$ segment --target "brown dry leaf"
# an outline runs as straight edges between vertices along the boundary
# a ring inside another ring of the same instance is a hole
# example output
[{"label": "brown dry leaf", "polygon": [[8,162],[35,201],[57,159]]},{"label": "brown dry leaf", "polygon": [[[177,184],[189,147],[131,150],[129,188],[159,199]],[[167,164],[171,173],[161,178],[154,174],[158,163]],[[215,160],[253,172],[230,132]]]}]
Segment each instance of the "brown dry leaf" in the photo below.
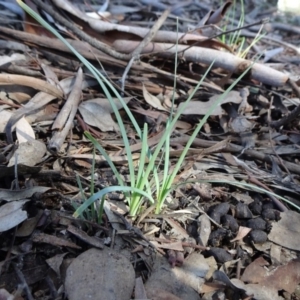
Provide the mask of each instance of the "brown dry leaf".
[{"label": "brown dry leaf", "polygon": [[143,94],[144,98],[148,104],[154,108],[159,109],[157,110],[169,111],[164,107],[163,107],[160,100],[155,96],[149,93],[144,85],[143,86]]},{"label": "brown dry leaf", "polygon": [[232,3],[232,1],[227,1],[215,11],[213,11],[209,18],[205,24],[205,25],[214,24],[219,24],[219,23],[223,18],[230,7]]},{"label": "brown dry leaf", "polygon": [[[109,100],[105,98],[95,98],[90,100],[84,101],[89,103],[91,102],[95,103],[101,106],[102,108],[110,113],[114,113],[112,106]],[[116,104],[117,109],[121,109],[124,107],[118,98],[112,98],[112,101],[113,99],[115,106]],[[122,97],[123,101],[127,104],[132,98],[133,97]]]},{"label": "brown dry leaf", "polygon": [[27,237],[32,234],[41,218],[43,216],[44,212],[42,209],[39,209],[37,213],[34,217],[30,217],[25,220],[18,228],[16,232],[16,237]]},{"label": "brown dry leaf", "polygon": [[[112,107],[108,99],[102,98],[96,98],[84,102],[79,105],[79,110],[85,122],[90,125],[98,128],[102,131],[106,132],[107,131],[119,131],[119,127],[114,121],[111,116],[111,113],[113,113]],[[117,108],[117,109],[121,109],[123,106],[117,98],[113,98],[113,100]],[[126,104],[133,98],[131,97],[124,97],[123,99]]]},{"label": "brown dry leaf", "polygon": [[[205,102],[195,101],[190,101],[187,105],[182,114],[185,115],[190,115],[188,114],[197,115],[205,115],[214,104],[222,95],[215,95],[211,97],[210,97],[209,101]],[[220,116],[225,113],[223,109],[221,108],[221,104],[228,103],[241,103],[242,99],[239,92],[235,91],[230,91],[227,95],[227,96],[223,98],[221,102],[214,110],[210,115],[212,116],[216,115]],[[178,108],[179,109],[186,103],[181,103]]]},{"label": "brown dry leaf", "polygon": [[266,286],[270,288],[276,289],[277,291],[284,290],[291,294],[294,293],[295,290],[297,286],[300,282],[300,259],[295,259],[283,266],[280,266],[277,268],[275,270],[271,275],[267,277],[261,282],[259,283],[263,286]]},{"label": "brown dry leaf", "polygon": [[19,144],[28,142],[34,140],[35,140],[35,134],[33,130],[33,129],[29,123],[25,118],[26,117],[22,117],[16,124],[16,129],[17,139],[19,143]]},{"label": "brown dry leaf", "polygon": [[278,292],[274,289],[268,288],[270,287],[263,286],[259,284],[244,284],[241,280],[233,278],[231,281],[235,286],[245,291],[247,296],[252,297],[249,299],[264,300],[282,300],[282,297],[278,296]]},{"label": "brown dry leaf", "polygon": [[[44,193],[50,189],[52,189],[50,187],[34,186],[32,187],[20,190],[12,190],[0,189],[0,200],[10,201],[19,200],[32,197],[35,193]],[[28,175],[28,170],[27,173]]]},{"label": "brown dry leaf", "polygon": [[198,219],[197,221],[199,225],[197,230],[200,242],[202,243],[200,244],[206,247],[211,233],[211,222],[210,220],[206,214],[202,214]]},{"label": "brown dry leaf", "polygon": [[264,267],[269,266],[269,264],[263,257],[259,257],[246,267],[246,268],[241,278],[242,282],[253,283],[258,283],[265,279],[268,275],[268,270]]},{"label": "brown dry leaf", "polygon": [[300,251],[300,214],[294,211],[289,210],[280,214],[281,219],[277,222],[273,223],[272,229],[268,236],[269,240],[284,247],[294,250]]},{"label": "brown dry leaf", "polygon": [[257,287],[257,289],[264,289],[271,292],[276,291],[284,290],[291,294],[294,292],[297,286],[300,282],[300,259],[291,260],[288,264],[274,268],[265,269],[270,264],[261,257],[257,259],[246,268],[241,280],[252,283],[259,283],[256,285],[252,284],[252,287]]},{"label": "brown dry leaf", "polygon": [[16,150],[14,155],[11,158],[8,164],[8,167],[11,166],[15,165],[15,163],[30,166],[34,166],[42,161],[43,158],[47,150],[45,144],[39,141],[35,140],[29,140],[31,141],[24,142],[19,145],[17,150]]},{"label": "brown dry leaf", "polygon": [[90,102],[86,101],[81,104],[78,108],[85,122],[90,125],[98,128],[102,131],[105,132],[110,131],[114,131],[118,132],[119,131],[119,127],[114,121],[112,118],[110,113],[101,107],[101,106],[94,102]]},{"label": "brown dry leaf", "polygon": [[240,226],[236,237],[234,239],[230,240],[230,242],[234,242],[240,240],[241,240],[253,229],[245,227],[241,226]]},{"label": "brown dry leaf", "polygon": [[[26,116],[38,111],[44,107],[50,102],[57,97],[52,95],[45,92],[39,92],[28,102],[13,113],[6,126],[5,131],[9,143],[13,142],[12,132],[11,134],[12,129],[15,124],[22,116],[26,115]],[[74,84],[74,77],[70,77],[64,79],[59,82],[59,86],[63,89],[64,94],[69,94],[73,88]],[[87,79],[82,82],[82,89],[95,84],[95,80]],[[47,85],[49,85],[53,88],[57,90],[55,87],[47,83]],[[62,94],[63,94],[61,90],[58,91]],[[19,84],[22,84],[20,80]],[[46,83],[44,80],[43,83]]]},{"label": "brown dry leaf", "polygon": [[56,74],[51,67],[43,63],[41,63],[41,67],[43,70],[46,77],[48,83],[53,84],[51,85],[58,87],[56,88],[61,89],[60,85],[59,87],[59,82],[58,78]]},{"label": "brown dry leaf", "polygon": [[59,277],[61,276],[60,268],[64,258],[64,256],[68,254],[69,253],[61,253],[63,254],[58,254],[48,259],[46,259],[47,264],[54,270]]},{"label": "brown dry leaf", "polygon": [[1,99],[10,103],[13,105],[13,101],[16,103],[20,104],[28,101],[36,94],[36,90],[30,87],[27,87],[19,85],[1,85],[1,91],[0,93]]},{"label": "brown dry leaf", "polygon": [[23,211],[23,206],[26,202],[30,201],[29,199],[26,199],[18,201],[13,201],[5,204],[0,207],[0,232],[3,232],[15,227],[25,220],[27,219],[27,213],[24,209]]},{"label": "brown dry leaf", "polygon": [[[143,115],[148,116],[152,118],[156,119],[160,118],[163,122],[167,121],[168,117],[167,115],[162,113],[158,111],[150,110],[146,110],[140,107],[137,107],[131,110],[134,111]],[[180,129],[189,130],[192,128],[192,125],[184,121],[178,120],[176,121],[175,127]]]}]

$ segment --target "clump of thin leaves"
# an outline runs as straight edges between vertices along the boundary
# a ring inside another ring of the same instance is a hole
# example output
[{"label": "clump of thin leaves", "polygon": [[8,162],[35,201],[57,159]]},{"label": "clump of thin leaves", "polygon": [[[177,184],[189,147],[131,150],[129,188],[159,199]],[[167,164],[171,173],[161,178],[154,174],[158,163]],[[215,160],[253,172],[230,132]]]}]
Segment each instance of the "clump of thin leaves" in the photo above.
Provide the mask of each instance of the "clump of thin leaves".
[{"label": "clump of thin leaves", "polygon": [[[171,168],[169,160],[170,142],[170,137],[176,122],[187,105],[201,85],[201,84],[214,64],[210,66],[187,100],[173,116],[171,112],[161,139],[152,152],[148,145],[148,130],[146,122],[142,131],[127,105],[113,85],[89,62],[83,57],[54,29],[39,16],[21,1],[17,0],[22,8],[59,39],[70,49],[92,74],[98,82],[111,105],[119,126],[123,140],[128,162],[130,182],[130,186],[126,185],[113,162],[105,150],[97,140],[88,132],[85,133],[86,137],[92,142],[94,146],[104,157],[112,170],[118,181],[118,186],[113,186],[107,187],[95,193],[92,188],[90,197],[83,202],[76,210],[74,214],[75,217],[81,216],[87,209],[91,209],[93,215],[96,213],[95,208],[95,203],[101,199],[100,206],[100,214],[102,214],[101,209],[106,194],[118,191],[124,193],[129,209],[130,215],[135,216],[138,214],[142,205],[146,200],[156,207],[156,213],[160,212],[167,197],[174,187],[174,180],[179,171],[182,167],[185,157],[195,138],[211,114],[233,88],[249,70],[251,66],[238,78],[234,82],[218,99],[206,114],[205,116],[200,119],[196,128],[190,138],[176,164]],[[137,134],[142,142],[142,146],[138,168],[135,167],[125,127],[121,116],[113,100],[113,96],[119,100],[127,114]],[[160,154],[164,154],[160,165],[158,158]],[[239,182],[225,182],[229,184],[239,185]],[[268,194],[268,191],[262,190]],[[112,91],[113,95],[108,91]]]},{"label": "clump of thin leaves", "polygon": [[[252,47],[265,35],[260,33],[264,26],[261,26],[260,30],[257,32],[256,37],[252,40],[251,44],[245,47],[246,39],[244,36],[241,36],[241,31],[237,30],[233,32],[228,35],[225,34],[221,36],[221,41],[226,44],[232,47],[234,51],[238,57],[245,58],[249,52]],[[225,31],[227,30],[227,26],[233,22],[231,21],[236,19],[236,14],[238,10],[238,3],[240,10],[240,17],[238,21],[237,28],[243,27],[245,24],[245,9],[244,0],[234,0],[232,5],[229,11],[225,18],[225,25],[222,29]]]}]

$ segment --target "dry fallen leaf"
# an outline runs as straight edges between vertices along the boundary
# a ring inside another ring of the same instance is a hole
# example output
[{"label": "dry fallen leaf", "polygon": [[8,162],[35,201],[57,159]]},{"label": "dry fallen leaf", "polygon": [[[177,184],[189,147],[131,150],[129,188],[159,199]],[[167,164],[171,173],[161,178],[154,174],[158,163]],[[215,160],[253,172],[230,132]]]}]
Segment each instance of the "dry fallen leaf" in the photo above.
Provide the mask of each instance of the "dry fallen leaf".
[{"label": "dry fallen leaf", "polygon": [[241,226],[240,226],[236,237],[229,242],[234,242],[240,240],[241,240],[253,229],[245,227]]},{"label": "dry fallen leaf", "polygon": [[19,144],[34,140],[35,139],[35,135],[33,130],[31,126],[27,120],[26,121],[25,117],[22,117],[16,124],[16,131],[17,137]]},{"label": "dry fallen leaf", "polygon": [[[209,101],[205,102],[197,101],[190,101],[187,105],[182,114],[185,115],[205,115],[210,109],[214,103],[223,95],[215,95],[211,97],[210,97]],[[217,115],[221,116],[221,115],[225,113],[223,109],[221,108],[221,104],[230,103],[241,103],[242,99],[239,92],[237,91],[230,91],[227,95],[227,96],[223,98],[221,102],[214,110],[210,115],[212,116]],[[178,109],[180,110],[180,108],[185,104],[184,102],[179,105]]]},{"label": "dry fallen leaf", "polygon": [[300,251],[300,214],[294,211],[289,210],[280,214],[281,219],[277,222],[273,223],[272,229],[268,236],[269,240],[284,247],[294,250]]},{"label": "dry fallen leaf", "polygon": [[145,86],[143,84],[143,95],[145,100],[148,104],[154,108],[159,109],[157,110],[169,111],[164,107],[163,107],[160,100],[156,97],[148,92]]},{"label": "dry fallen leaf", "polygon": [[39,141],[35,140],[31,140],[31,141],[24,142],[20,144],[14,154],[11,158],[8,164],[8,167],[11,166],[15,165],[15,163],[19,164],[23,164],[29,166],[34,166],[42,161],[42,159],[45,154],[47,150],[45,144]]},{"label": "dry fallen leaf", "polygon": [[109,131],[119,131],[119,128],[112,118],[110,113],[104,109],[98,104],[94,102],[87,102],[89,101],[81,103],[79,107],[80,108],[78,108],[85,122],[90,125],[98,128],[102,131],[104,132]]},{"label": "dry fallen leaf", "polygon": [[29,201],[28,199],[24,199],[24,200],[17,201],[13,201],[5,204],[0,207],[0,232],[3,232],[15,227],[16,226],[22,222],[27,219],[27,212],[22,209],[24,204]]}]

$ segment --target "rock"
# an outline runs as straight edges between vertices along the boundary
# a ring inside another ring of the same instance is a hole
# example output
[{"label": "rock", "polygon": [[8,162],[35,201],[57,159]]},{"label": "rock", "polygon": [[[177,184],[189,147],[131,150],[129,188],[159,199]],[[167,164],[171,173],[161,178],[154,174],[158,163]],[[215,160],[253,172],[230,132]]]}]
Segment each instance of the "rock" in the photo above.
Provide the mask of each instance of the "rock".
[{"label": "rock", "polygon": [[267,226],[267,222],[261,218],[259,217],[257,218],[248,220],[247,223],[247,227],[257,230],[266,230]]},{"label": "rock", "polygon": [[233,232],[238,232],[239,226],[237,220],[232,216],[227,214],[221,217],[221,224],[222,224],[224,228],[229,229]]},{"label": "rock", "polygon": [[250,237],[254,243],[256,243],[260,244],[266,242],[268,237],[267,233],[261,230],[252,230],[249,234]]},{"label": "rock", "polygon": [[225,249],[216,247],[211,247],[210,250],[207,251],[209,255],[213,256],[218,263],[224,263],[233,259],[232,257]]},{"label": "rock", "polygon": [[248,206],[249,205],[247,205],[243,203],[238,203],[236,206],[236,217],[242,219],[249,219],[253,217],[251,212]]},{"label": "rock", "polygon": [[162,300],[168,299],[195,300],[200,300],[199,294],[201,287],[204,282],[204,278],[209,269],[209,267],[204,257],[200,253],[194,252],[183,262],[182,267],[177,267],[171,268],[166,258],[161,256],[160,254],[157,254],[152,274],[145,284],[146,293],[149,299]]},{"label": "rock", "polygon": [[129,260],[116,251],[104,246],[103,250],[91,249],[78,256],[68,267],[65,282],[65,289],[69,300],[74,300],[91,299],[96,300],[131,299],[135,281],[135,272]]}]

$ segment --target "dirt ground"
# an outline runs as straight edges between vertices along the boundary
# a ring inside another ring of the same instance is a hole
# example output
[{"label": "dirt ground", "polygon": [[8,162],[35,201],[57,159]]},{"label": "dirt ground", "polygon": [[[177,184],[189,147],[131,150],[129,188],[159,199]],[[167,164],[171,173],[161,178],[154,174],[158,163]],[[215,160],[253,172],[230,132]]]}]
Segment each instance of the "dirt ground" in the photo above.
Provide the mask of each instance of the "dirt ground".
[{"label": "dirt ground", "polygon": [[[148,1],[28,1],[0,1],[0,299],[171,299],[225,299],[255,299],[259,300],[300,299],[300,203],[299,199],[300,115],[300,15],[277,11],[276,1]],[[158,187],[168,175],[172,180],[161,203]],[[137,198],[132,188],[145,178],[149,181],[142,187],[143,197]],[[34,13],[47,21],[57,32],[50,31],[40,24]],[[147,169],[157,149],[154,165],[147,176]],[[28,6],[33,13],[23,11],[19,4]],[[186,146],[186,153],[183,161],[176,167]],[[135,210],[133,205],[135,199],[140,199]]]}]

